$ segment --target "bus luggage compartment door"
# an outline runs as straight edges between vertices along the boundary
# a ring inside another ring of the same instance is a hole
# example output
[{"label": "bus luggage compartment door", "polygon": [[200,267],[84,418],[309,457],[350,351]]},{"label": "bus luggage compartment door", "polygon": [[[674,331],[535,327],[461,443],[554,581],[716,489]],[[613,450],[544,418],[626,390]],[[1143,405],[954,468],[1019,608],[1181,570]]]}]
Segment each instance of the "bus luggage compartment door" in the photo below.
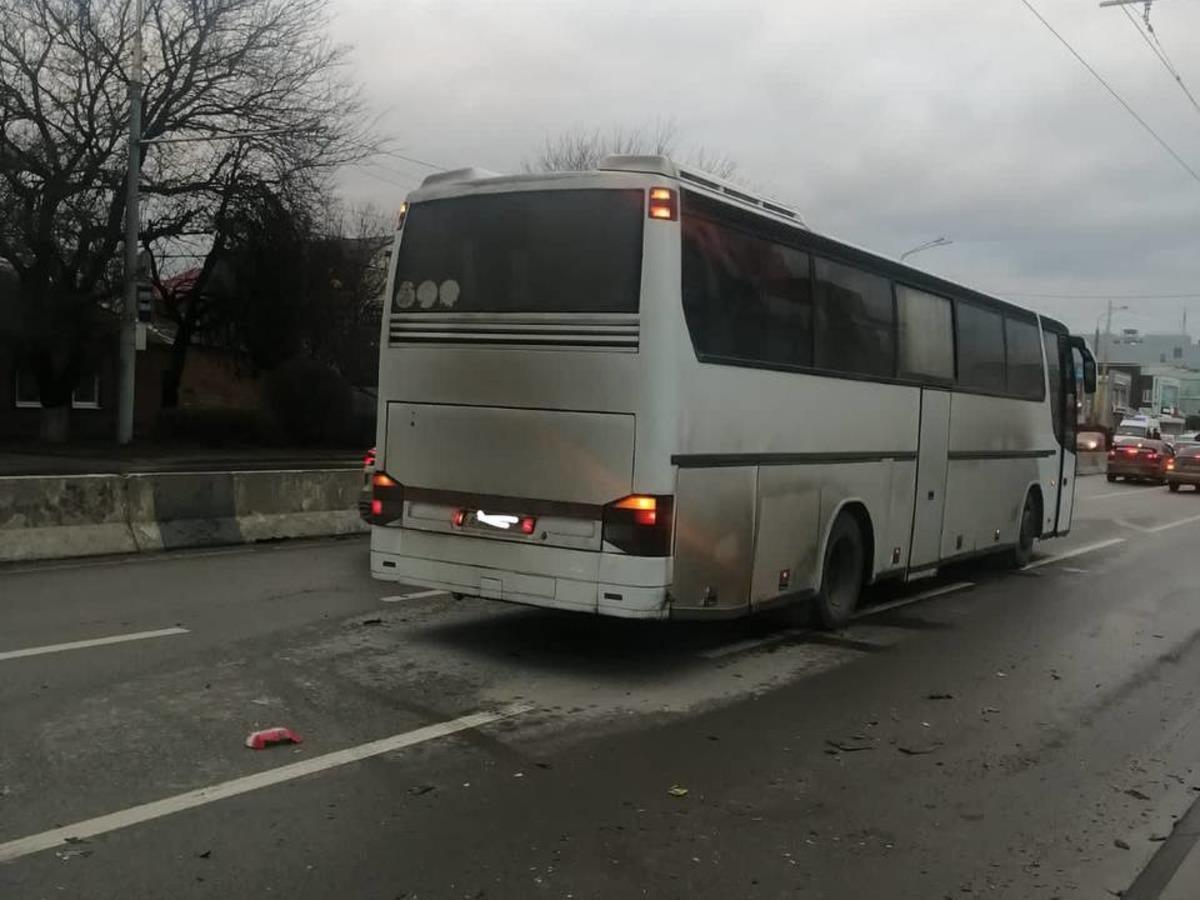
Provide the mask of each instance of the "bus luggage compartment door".
[{"label": "bus luggage compartment door", "polygon": [[936,563],[940,555],[945,507],[951,395],[948,391],[922,389],[918,461],[914,502],[913,532],[909,561],[910,569]]},{"label": "bus luggage compartment door", "polygon": [[524,498],[601,505],[631,493],[634,450],[635,416],[624,414],[394,402],[388,404],[387,441],[383,462],[388,474],[406,486],[497,497]]},{"label": "bus luggage compartment door", "polygon": [[680,617],[735,616],[748,611],[753,555],[757,469],[753,467],[704,468],[680,468],[677,479],[674,578],[671,593],[671,613]]}]

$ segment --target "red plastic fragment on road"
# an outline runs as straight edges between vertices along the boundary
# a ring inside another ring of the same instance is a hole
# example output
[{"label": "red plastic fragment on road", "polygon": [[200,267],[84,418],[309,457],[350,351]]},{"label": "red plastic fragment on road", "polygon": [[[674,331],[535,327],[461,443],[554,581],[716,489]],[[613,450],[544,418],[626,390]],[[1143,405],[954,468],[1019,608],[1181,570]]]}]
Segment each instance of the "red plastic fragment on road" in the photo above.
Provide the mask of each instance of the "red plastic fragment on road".
[{"label": "red plastic fragment on road", "polygon": [[274,745],[284,743],[291,743],[298,744],[302,742],[302,737],[287,727],[274,727],[267,729],[253,732],[248,735],[245,742],[247,747],[258,750]]}]

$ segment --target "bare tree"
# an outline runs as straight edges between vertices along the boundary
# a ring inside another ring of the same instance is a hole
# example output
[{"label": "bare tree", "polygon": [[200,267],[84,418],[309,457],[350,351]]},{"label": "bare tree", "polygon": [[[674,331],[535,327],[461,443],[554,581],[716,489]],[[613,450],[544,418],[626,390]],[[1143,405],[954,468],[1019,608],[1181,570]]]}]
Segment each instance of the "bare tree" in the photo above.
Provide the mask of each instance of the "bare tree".
[{"label": "bare tree", "polygon": [[[578,171],[594,169],[602,158],[609,155],[651,155],[674,156],[678,153],[678,129],[672,120],[660,120],[650,126],[631,128],[617,127],[607,131],[600,129],[571,129],[546,138],[542,148],[536,155],[523,161],[522,168],[527,172]],[[732,179],[737,176],[738,164],[729,156],[709,151],[702,147],[679,154],[681,159],[719,178]]]},{"label": "bare tree", "polygon": [[[249,184],[300,192],[322,190],[335,167],[370,154],[373,143],[357,91],[342,69],[347,51],[327,39],[327,0],[146,0],[145,21],[132,22],[132,0],[10,0],[0,6],[0,256],[16,269],[23,321],[20,357],[35,373],[44,408],[66,411],[79,374],[83,346],[113,311],[124,206],[124,162],[127,154],[129,49],[134,28],[141,27],[147,45],[142,143],[145,208],[141,242],[160,251],[171,242],[198,236],[219,248],[222,217],[232,199]],[[46,418],[63,437],[66,421],[61,414]]]}]

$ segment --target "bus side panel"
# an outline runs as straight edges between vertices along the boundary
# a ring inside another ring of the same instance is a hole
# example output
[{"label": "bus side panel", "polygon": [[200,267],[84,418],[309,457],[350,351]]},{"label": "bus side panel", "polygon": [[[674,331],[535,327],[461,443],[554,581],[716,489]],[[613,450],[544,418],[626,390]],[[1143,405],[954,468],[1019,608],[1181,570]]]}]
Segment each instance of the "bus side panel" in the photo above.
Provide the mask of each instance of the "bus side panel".
[{"label": "bus side panel", "polygon": [[722,468],[683,468],[677,473],[674,577],[672,591],[672,614],[735,615],[747,612],[753,554],[757,469],[753,467],[726,467]]},{"label": "bus side panel", "polygon": [[[824,468],[821,492],[821,529],[822,541],[832,526],[835,516],[849,504],[858,504],[865,509],[870,524],[871,534],[865,536],[874,547],[869,579],[901,567],[907,551],[911,528],[913,480],[915,476],[915,462],[907,460],[889,460],[878,462],[834,465]],[[813,582],[819,585],[823,560],[819,558]],[[898,560],[895,555],[897,547],[900,551]]]},{"label": "bus side panel", "polygon": [[759,469],[758,486],[759,495],[751,594],[752,605],[759,606],[782,594],[803,593],[815,589],[821,538],[821,484],[824,468],[816,466],[766,466]]},{"label": "bus side panel", "polygon": [[[1041,464],[1058,450],[1046,404],[1012,399],[957,393],[952,398],[945,520],[941,556],[947,558],[1016,543],[1022,503],[1031,485],[1038,485],[1044,499],[1055,496],[1050,467]],[[1045,451],[1046,457],[1036,455]]]}]

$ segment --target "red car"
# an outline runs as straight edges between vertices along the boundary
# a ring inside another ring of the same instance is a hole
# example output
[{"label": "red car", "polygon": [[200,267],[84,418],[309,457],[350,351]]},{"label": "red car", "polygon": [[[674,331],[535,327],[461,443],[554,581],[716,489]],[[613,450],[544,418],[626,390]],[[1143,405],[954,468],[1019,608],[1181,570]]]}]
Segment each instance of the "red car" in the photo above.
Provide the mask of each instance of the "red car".
[{"label": "red car", "polygon": [[1116,435],[1107,456],[1107,478],[1110,483],[1123,476],[1127,481],[1138,480],[1146,480],[1161,484],[1166,481],[1168,462],[1174,458],[1171,449],[1161,441],[1129,436]]}]

